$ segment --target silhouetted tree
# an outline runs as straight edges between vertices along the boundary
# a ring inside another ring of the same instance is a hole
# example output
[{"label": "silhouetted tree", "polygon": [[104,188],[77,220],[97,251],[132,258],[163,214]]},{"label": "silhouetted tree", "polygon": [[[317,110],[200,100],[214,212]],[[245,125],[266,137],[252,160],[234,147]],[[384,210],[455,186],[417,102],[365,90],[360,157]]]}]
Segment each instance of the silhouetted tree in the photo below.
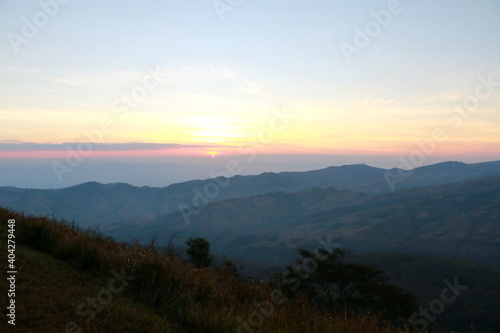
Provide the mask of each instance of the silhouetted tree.
[{"label": "silhouetted tree", "polygon": [[212,260],[210,256],[210,242],[203,238],[189,238],[185,244],[188,245],[187,253],[190,257],[191,262],[198,268],[204,267],[208,267]]},{"label": "silhouetted tree", "polygon": [[272,278],[272,283],[279,286],[287,297],[293,297],[301,293],[306,295],[313,304],[333,312],[344,312],[352,314],[374,313],[388,319],[406,319],[417,307],[416,299],[401,288],[386,284],[388,279],[383,271],[373,267],[343,262],[344,258],[350,253],[346,250],[338,249],[330,251],[320,248],[313,253],[304,249],[298,249],[298,253],[303,257],[288,267],[284,273],[279,273]]}]

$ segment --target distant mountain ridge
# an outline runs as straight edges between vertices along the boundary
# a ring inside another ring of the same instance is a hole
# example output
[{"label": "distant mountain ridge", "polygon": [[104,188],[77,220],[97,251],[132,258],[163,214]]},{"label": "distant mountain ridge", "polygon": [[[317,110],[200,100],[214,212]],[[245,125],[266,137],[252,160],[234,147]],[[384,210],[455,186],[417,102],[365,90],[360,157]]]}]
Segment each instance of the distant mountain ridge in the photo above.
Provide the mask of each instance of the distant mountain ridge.
[{"label": "distant mountain ridge", "polygon": [[314,246],[319,238],[330,234],[340,246],[360,251],[382,250],[389,251],[427,253],[468,258],[492,264],[499,264],[500,257],[500,175],[450,184],[416,188],[393,193],[365,194],[348,190],[339,191],[330,188],[314,189],[293,193],[276,193],[241,199],[234,199],[214,202],[192,217],[189,226],[179,212],[149,220],[133,221],[129,224],[118,223],[109,225],[107,231],[116,237],[126,240],[136,239],[146,242],[156,235],[162,238],[177,232],[184,237],[197,236],[207,238],[219,254],[228,254],[247,259],[266,258],[270,264],[279,264],[294,254],[296,248]]},{"label": "distant mountain ridge", "polygon": [[[217,183],[215,179],[206,179],[174,184],[163,188],[147,187],[137,187],[122,183],[112,184],[103,184],[92,182],[57,190],[22,189],[10,187],[0,187],[0,204],[5,207],[35,215],[51,215],[84,225],[103,225],[115,222],[128,221],[135,219],[152,218],[178,211],[180,203],[192,207],[195,190],[202,192],[207,185]],[[382,193],[392,191],[388,180],[397,177],[394,186],[395,190],[444,184],[487,176],[500,174],[500,161],[469,164],[458,162],[447,162],[416,168],[412,172],[396,169],[387,170],[366,165],[348,165],[304,172],[265,173],[254,176],[235,176],[229,179],[229,186],[220,189],[218,196],[209,200],[214,201],[247,197],[278,192],[294,192],[321,187],[330,187],[339,190],[352,190],[365,193]],[[218,182],[227,182],[228,179],[218,178]]]}]

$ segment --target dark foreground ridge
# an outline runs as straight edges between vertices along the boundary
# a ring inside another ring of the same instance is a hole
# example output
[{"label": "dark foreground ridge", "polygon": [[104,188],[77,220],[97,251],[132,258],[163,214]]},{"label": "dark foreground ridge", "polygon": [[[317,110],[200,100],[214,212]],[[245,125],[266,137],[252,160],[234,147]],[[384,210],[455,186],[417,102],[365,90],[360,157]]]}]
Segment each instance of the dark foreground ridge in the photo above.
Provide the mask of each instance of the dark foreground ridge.
[{"label": "dark foreground ridge", "polygon": [[[53,219],[25,216],[0,207],[0,228],[7,231],[7,220],[16,220],[17,268],[19,272],[16,291],[17,315],[15,327],[7,323],[7,309],[3,306],[0,332],[218,332],[351,332],[355,333],[376,332],[407,332],[379,319],[367,316],[351,317],[344,314],[328,315],[310,306],[302,299],[286,300],[278,290],[239,277],[228,271],[197,268],[173,256],[149,247],[119,243],[92,230],[83,230],[71,224]],[[3,291],[8,289],[6,279],[2,277],[0,286]],[[5,245],[2,240],[2,257],[7,258]]]}]

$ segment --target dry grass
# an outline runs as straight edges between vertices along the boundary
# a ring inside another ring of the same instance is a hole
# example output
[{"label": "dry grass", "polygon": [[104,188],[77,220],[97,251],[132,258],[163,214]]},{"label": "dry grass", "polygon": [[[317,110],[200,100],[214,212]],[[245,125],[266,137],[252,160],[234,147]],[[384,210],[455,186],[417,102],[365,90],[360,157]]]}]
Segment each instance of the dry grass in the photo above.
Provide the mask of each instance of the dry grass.
[{"label": "dry grass", "polygon": [[[48,321],[43,317],[48,311],[54,315],[50,320],[60,326],[75,317],[75,310],[79,302],[89,297],[94,297],[113,275],[112,270],[119,271],[124,270],[134,277],[110,305],[97,317],[85,326],[85,332],[136,332],[136,327],[141,327],[141,332],[295,332],[330,332],[361,333],[372,332],[389,333],[406,331],[394,327],[376,318],[351,318],[324,314],[311,307],[303,300],[285,300],[275,291],[266,286],[243,280],[231,274],[196,268],[164,253],[160,253],[153,248],[117,242],[93,230],[82,230],[74,225],[52,219],[22,215],[5,209],[0,209],[0,227],[6,231],[7,219],[16,219],[16,241],[60,260],[60,265],[72,266],[72,271],[59,267],[55,264],[38,267],[33,261],[45,262],[39,253],[27,250],[19,253],[19,265],[37,271],[24,272],[19,276],[32,276],[25,281],[25,292],[17,297],[24,302],[45,305],[39,312],[20,314],[19,320],[33,325],[31,332],[44,332],[56,330],[45,330]],[[68,288],[67,281],[75,281],[74,289]]]}]

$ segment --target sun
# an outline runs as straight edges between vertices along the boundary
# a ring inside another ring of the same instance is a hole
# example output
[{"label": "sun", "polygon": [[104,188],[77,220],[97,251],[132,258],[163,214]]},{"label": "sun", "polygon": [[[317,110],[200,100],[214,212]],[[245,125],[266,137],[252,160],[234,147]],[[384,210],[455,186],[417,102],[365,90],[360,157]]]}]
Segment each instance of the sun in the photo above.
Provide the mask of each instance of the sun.
[{"label": "sun", "polygon": [[207,154],[213,158],[215,158],[219,152],[217,151],[208,151]]},{"label": "sun", "polygon": [[219,116],[209,117],[203,116],[205,117],[196,117],[188,119],[189,125],[192,129],[191,134],[196,141],[207,143],[224,143],[237,141],[244,137],[244,134],[239,127],[233,120],[226,117]]}]

